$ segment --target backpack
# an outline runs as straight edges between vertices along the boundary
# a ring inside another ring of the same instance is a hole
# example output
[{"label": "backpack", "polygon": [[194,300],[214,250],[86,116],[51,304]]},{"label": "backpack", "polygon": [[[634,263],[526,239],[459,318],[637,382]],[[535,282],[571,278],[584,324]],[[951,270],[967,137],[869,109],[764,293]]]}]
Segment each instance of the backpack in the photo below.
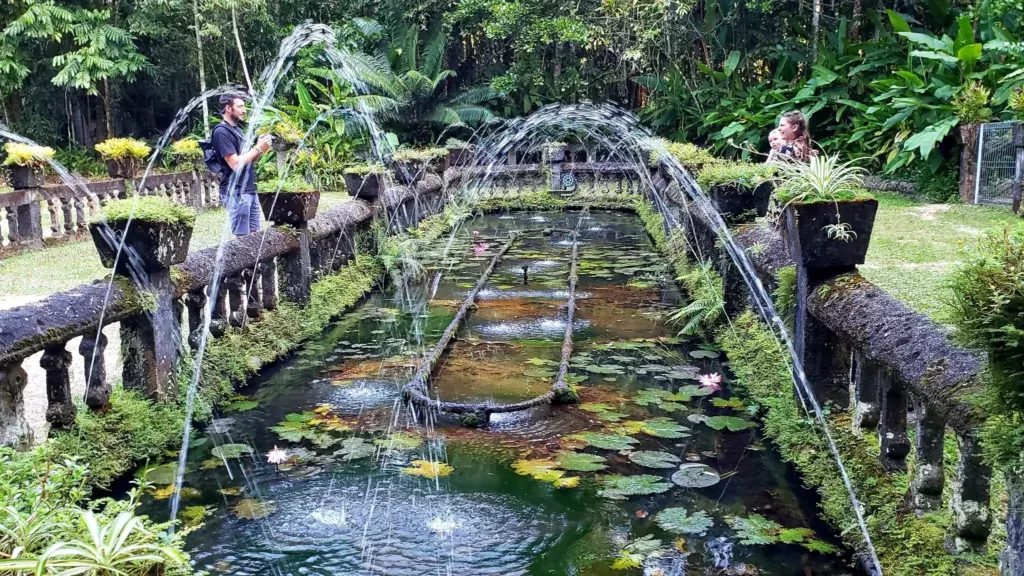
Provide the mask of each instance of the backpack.
[{"label": "backpack", "polygon": [[223,176],[228,171],[228,167],[213,145],[212,140],[213,133],[221,126],[217,125],[213,130],[210,138],[198,140],[198,144],[203,153],[203,160],[209,171],[214,174]]}]

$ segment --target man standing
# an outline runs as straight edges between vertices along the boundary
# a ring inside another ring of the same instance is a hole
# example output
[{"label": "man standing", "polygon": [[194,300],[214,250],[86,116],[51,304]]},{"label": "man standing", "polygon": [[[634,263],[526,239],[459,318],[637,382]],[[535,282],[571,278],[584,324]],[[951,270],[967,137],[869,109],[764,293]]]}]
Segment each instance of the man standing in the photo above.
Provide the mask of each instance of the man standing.
[{"label": "man standing", "polygon": [[247,110],[243,98],[236,94],[227,94],[220,97],[219,102],[222,112],[223,121],[214,128],[211,139],[212,146],[223,161],[224,167],[220,182],[220,203],[228,208],[231,223],[232,233],[237,236],[244,236],[260,231],[260,209],[255,181],[255,171],[253,163],[270,148],[270,135],[265,135],[260,137],[255,147],[242,152],[244,136],[239,124],[245,117]]}]

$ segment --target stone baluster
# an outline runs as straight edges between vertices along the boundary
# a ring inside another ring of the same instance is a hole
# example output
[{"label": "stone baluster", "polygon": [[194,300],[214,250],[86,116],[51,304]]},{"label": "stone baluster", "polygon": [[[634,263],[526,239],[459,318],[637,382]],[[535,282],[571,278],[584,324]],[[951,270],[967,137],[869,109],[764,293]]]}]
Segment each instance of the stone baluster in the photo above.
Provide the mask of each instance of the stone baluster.
[{"label": "stone baluster", "polygon": [[939,509],[941,505],[944,482],[943,457],[944,453],[945,420],[924,402],[922,398],[915,396],[914,401],[916,421],[916,441],[914,475],[912,486],[912,501],[918,515]]},{"label": "stone baluster", "polygon": [[186,294],[184,300],[188,315],[188,331],[189,329],[188,341],[193,350],[197,350],[200,342],[203,319],[203,315],[206,313],[207,299],[204,289],[200,289]]},{"label": "stone baluster", "polygon": [[245,314],[245,308],[243,299],[244,283],[239,274],[225,279],[224,284],[227,293],[228,303],[228,321],[231,327],[239,327],[243,325]]},{"label": "stone baluster", "polygon": [[863,430],[877,428],[879,422],[881,401],[878,382],[879,376],[879,367],[877,363],[867,359],[859,351],[855,351],[853,357],[853,376],[851,386],[851,402],[853,410],[853,430],[856,435],[860,436]]},{"label": "stone baluster", "polygon": [[210,326],[210,334],[215,337],[220,337],[226,332],[228,325],[228,309],[226,304],[227,296],[226,291],[223,286],[223,279],[220,287],[214,287],[212,284],[208,289],[209,294],[215,295]]},{"label": "stone baluster", "polygon": [[5,209],[6,213],[6,218],[8,226],[8,239],[11,245],[17,244],[18,236],[18,222],[16,209],[10,206]]},{"label": "stone baluster", "polygon": [[284,295],[289,299],[301,305],[308,303],[310,295],[310,256],[308,224],[304,222],[295,226],[295,232],[299,245],[298,249],[280,257],[279,277],[283,287]]},{"label": "stone baluster", "polygon": [[960,453],[952,488],[952,496],[950,500],[950,510],[952,518],[951,532],[946,539],[947,548],[951,553],[979,552],[984,550],[991,526],[992,518],[989,508],[991,471],[988,465],[983,462],[981,445],[976,435],[957,435]]},{"label": "stone baluster", "polygon": [[42,228],[40,204],[36,191],[24,191],[25,195],[25,203],[16,207],[17,229],[17,240],[21,245],[42,248]]},{"label": "stone baluster", "polygon": [[82,356],[84,361],[84,369],[87,386],[85,402],[90,409],[97,412],[106,412],[110,407],[110,400],[111,388],[107,380],[105,365],[105,351],[109,339],[100,331],[98,334],[88,334],[82,337],[79,347],[79,352]]},{"label": "stone baluster", "polygon": [[31,430],[24,415],[24,389],[27,383],[27,374],[21,365],[23,361],[19,360],[5,364],[0,364],[0,446],[9,447],[21,450],[27,449],[32,445],[33,437]]},{"label": "stone baluster", "polygon": [[877,374],[881,400],[880,419],[878,431],[880,446],[880,460],[883,468],[890,472],[899,471],[906,472],[906,463],[905,459],[910,450],[910,446],[907,430],[907,415],[908,401],[906,388],[903,384],[895,379],[884,369],[878,369]]},{"label": "stone baluster", "polygon": [[46,415],[46,420],[55,428],[67,428],[74,424],[76,412],[71,396],[70,377],[69,369],[71,362],[71,353],[65,349],[65,343],[53,346],[46,347],[41,358],[40,365],[46,372],[46,388],[48,404]]},{"label": "stone baluster", "polygon": [[84,201],[82,197],[76,195],[73,199],[76,217],[77,226],[76,227],[76,231],[83,234],[87,229],[87,218],[86,218]]},{"label": "stone baluster", "polygon": [[253,269],[248,269],[242,272],[243,285],[245,289],[245,316],[248,318],[258,320],[262,317],[262,302],[260,298],[259,289],[261,282],[259,266],[255,266],[255,274]]},{"label": "stone baluster", "polygon": [[276,310],[278,294],[277,273],[276,261],[272,258],[259,263],[261,287],[262,308],[265,310]]},{"label": "stone baluster", "polygon": [[64,234],[70,236],[75,234],[75,227],[72,202],[71,198],[63,197],[61,200],[61,205],[63,220]]},{"label": "stone baluster", "polygon": [[57,238],[56,237],[60,236],[60,225],[58,213],[58,199],[54,198],[51,198],[46,201],[48,215],[50,220],[49,227],[51,233],[51,237]]}]

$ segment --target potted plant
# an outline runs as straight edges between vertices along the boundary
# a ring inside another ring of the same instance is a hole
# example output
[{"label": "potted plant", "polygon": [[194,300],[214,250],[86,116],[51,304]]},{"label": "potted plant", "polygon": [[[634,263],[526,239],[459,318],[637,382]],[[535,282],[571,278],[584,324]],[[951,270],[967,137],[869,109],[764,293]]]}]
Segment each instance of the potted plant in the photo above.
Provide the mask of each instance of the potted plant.
[{"label": "potted plant", "polygon": [[[112,269],[116,258],[119,273],[127,273],[129,262],[140,263],[146,271],[165,269],[185,261],[197,213],[193,209],[174,203],[166,197],[153,196],[113,200],[107,203],[99,215],[89,223],[89,230],[103,265]],[[121,256],[117,258],[118,247],[122,241],[124,245]]]},{"label": "potted plant", "polygon": [[285,224],[296,225],[304,223],[316,217],[320,197],[320,193],[312,184],[301,178],[291,177],[283,180],[277,179],[258,183],[258,197],[263,213],[267,220],[279,225]]},{"label": "potted plant", "polygon": [[371,201],[378,197],[385,187],[384,182],[384,166],[378,163],[367,163],[348,166],[344,170],[344,177],[349,194],[353,197]]},{"label": "potted plant", "polygon": [[45,184],[43,169],[48,160],[54,156],[54,150],[48,147],[12,142],[7,142],[4,147],[6,155],[3,165],[9,167],[12,187],[16,190],[41,187]]},{"label": "potted plant", "polygon": [[448,151],[448,166],[463,166],[473,162],[474,148],[471,144],[464,141],[452,138],[446,142],[445,147]]},{"label": "potted plant", "polygon": [[399,181],[408,185],[412,185],[419,181],[428,166],[442,174],[447,168],[448,151],[443,148],[420,148],[416,149],[405,148],[397,150],[392,156],[393,168]]},{"label": "potted plant", "polygon": [[138,165],[149,155],[151,148],[143,141],[131,138],[111,138],[96,145],[95,149],[105,161],[108,174],[111,178],[121,178],[128,179],[133,178]]},{"label": "potted plant", "polygon": [[203,152],[197,140],[193,138],[186,138],[173,142],[170,146],[169,152],[175,163],[190,170],[194,170],[203,166]]},{"label": "potted plant", "polygon": [[448,148],[435,147],[422,150],[428,168],[439,174],[443,174],[449,167],[449,152]]},{"label": "potted plant", "polygon": [[273,141],[272,145],[275,150],[281,152],[294,148],[301,142],[304,137],[304,132],[296,121],[290,118],[282,116],[271,125],[269,132],[273,137]]},{"label": "potted plant", "polygon": [[727,221],[738,223],[752,220],[754,216],[761,217],[766,216],[773,186],[771,180],[776,165],[766,163],[756,164],[736,162],[715,162],[705,165],[698,174],[697,183],[710,197],[718,210]]},{"label": "potted plant", "polygon": [[820,155],[812,158],[806,163],[793,161],[781,162],[776,165],[777,171],[775,197],[783,208],[786,229],[785,238],[791,256],[798,264],[813,268],[848,267],[864,263],[878,203],[872,195],[862,189],[861,180],[863,170],[848,163],[840,163],[837,156]]},{"label": "potted plant", "polygon": [[542,148],[542,153],[544,158],[543,163],[561,162],[564,161],[567,144],[559,141],[543,143]]}]

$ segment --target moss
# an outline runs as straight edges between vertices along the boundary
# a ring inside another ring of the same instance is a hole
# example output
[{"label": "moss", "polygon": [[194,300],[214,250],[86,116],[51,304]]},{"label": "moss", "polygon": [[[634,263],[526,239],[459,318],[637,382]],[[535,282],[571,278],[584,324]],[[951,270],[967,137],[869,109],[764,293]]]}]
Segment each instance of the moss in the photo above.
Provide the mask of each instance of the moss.
[{"label": "moss", "polygon": [[665,145],[668,153],[675,157],[685,168],[692,171],[696,171],[706,166],[723,161],[713,155],[709,150],[702,148],[690,143],[682,143],[672,142]]},{"label": "moss", "polygon": [[413,149],[408,148],[398,150],[393,154],[392,159],[397,162],[426,162],[447,156],[448,150],[444,148],[433,148]]},{"label": "moss", "polygon": [[344,168],[344,174],[349,174],[361,176],[364,176],[372,174],[383,174],[385,170],[384,166],[378,163],[365,163],[363,164],[357,164],[348,166]]},{"label": "moss", "polygon": [[283,180],[279,179],[275,179],[267,181],[261,181],[257,183],[257,188],[259,192],[276,193],[274,192],[289,193],[314,192],[315,188],[312,184],[301,177],[292,176]]},{"label": "moss", "polygon": [[702,189],[707,190],[713,186],[730,185],[750,191],[762,183],[770,180],[775,175],[775,165],[764,163],[757,164],[738,162],[717,162],[705,166],[698,172],[697,183]]},{"label": "moss", "polygon": [[125,222],[129,220],[144,222],[164,223],[174,225],[194,226],[196,218],[196,212],[191,208],[172,202],[169,198],[154,196],[136,197],[108,202],[99,216],[92,221]]},{"label": "moss", "polygon": [[780,267],[776,273],[777,288],[773,291],[774,303],[776,310],[787,326],[792,327],[795,316],[796,307],[797,271],[795,265]]}]

